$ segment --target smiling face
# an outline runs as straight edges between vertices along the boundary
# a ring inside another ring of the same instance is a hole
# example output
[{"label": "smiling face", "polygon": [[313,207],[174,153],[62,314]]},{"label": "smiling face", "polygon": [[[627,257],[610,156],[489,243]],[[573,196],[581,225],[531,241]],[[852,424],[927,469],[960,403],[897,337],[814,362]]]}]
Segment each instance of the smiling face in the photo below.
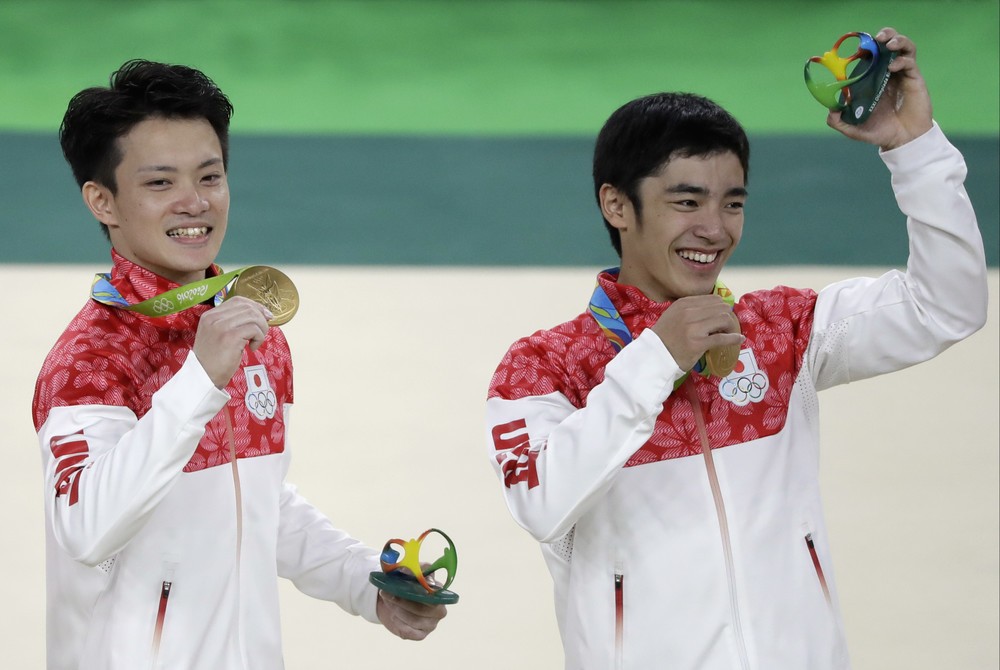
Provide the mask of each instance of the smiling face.
[{"label": "smiling face", "polygon": [[114,193],[106,186],[92,182],[84,183],[83,198],[96,218],[108,227],[113,246],[123,257],[163,277],[182,284],[201,279],[218,254],[226,231],[229,205],[228,185],[220,142],[212,126],[204,119],[182,119],[155,117],[139,123],[117,141],[123,158],[115,171],[118,190]]},{"label": "smiling face", "polygon": [[744,171],[737,156],[729,151],[701,156],[674,156],[660,170],[639,183],[640,212],[622,192],[607,184],[602,187],[600,196],[603,213],[608,222],[620,231],[622,248],[620,282],[638,287],[648,297],[657,301],[671,301],[681,297],[711,293],[722,269],[741,239],[746,195]]}]

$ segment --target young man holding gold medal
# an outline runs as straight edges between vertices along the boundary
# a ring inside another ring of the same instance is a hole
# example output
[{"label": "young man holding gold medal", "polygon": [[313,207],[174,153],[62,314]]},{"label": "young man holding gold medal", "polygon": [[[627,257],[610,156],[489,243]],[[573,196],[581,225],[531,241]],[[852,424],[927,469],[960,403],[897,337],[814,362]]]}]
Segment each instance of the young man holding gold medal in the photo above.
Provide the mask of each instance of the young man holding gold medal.
[{"label": "young man holding gold medal", "polygon": [[71,99],[60,133],[61,144],[88,208],[112,242],[113,270],[94,279],[91,298],[56,343],[39,374],[32,411],[42,453],[47,529],[48,669],[158,668],[271,670],[282,667],[277,577],[289,578],[303,593],[332,602],[407,639],[423,639],[446,613],[444,607],[405,601],[376,590],[368,575],[379,568],[378,553],[337,528],[284,481],[290,455],[285,440],[293,398],[291,353],[279,328],[298,308],[294,285],[278,270],[257,266],[225,273],[213,263],[226,234],[229,204],[227,171],[230,101],[203,73],[187,67],[132,60],[112,75],[110,87],[88,88]]},{"label": "young man holding gold medal", "polygon": [[718,278],[742,237],[750,147],[741,125],[721,107],[698,95],[665,93],[631,101],[612,114],[596,138],[593,186],[622,267],[600,272],[588,310],[566,323],[521,339],[510,348],[491,379],[487,405],[488,453],[514,518],[539,541],[553,580],[557,616],[568,669],[673,668],[688,670],[845,670],[849,665],[819,493],[817,390],[897,370],[928,359],[982,327],[986,318],[986,264],[975,215],[964,188],[965,162],[932,119],[930,99],[910,40],[887,27],[874,38],[882,48],[897,52],[882,100],[864,122],[853,126],[831,111],[827,123],[846,136],[878,146],[909,230],[910,254],[907,270],[838,282],[820,291],[782,287],[734,297]]}]

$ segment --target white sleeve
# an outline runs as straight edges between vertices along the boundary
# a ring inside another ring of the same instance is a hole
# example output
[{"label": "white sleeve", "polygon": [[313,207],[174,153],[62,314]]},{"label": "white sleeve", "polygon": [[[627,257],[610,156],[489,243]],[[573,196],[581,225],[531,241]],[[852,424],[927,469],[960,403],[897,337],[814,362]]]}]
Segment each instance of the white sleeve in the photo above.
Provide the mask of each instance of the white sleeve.
[{"label": "white sleeve", "polygon": [[96,565],[121,550],[142,526],[171,487],[196,449],[207,424],[224,406],[230,396],[215,387],[192,352],[177,373],[152,396],[151,408],[140,420],[126,407],[106,405],[77,405],[52,408],[38,433],[43,468],[47,508],[57,542],[71,558],[89,565]]},{"label": "white sleeve", "polygon": [[806,355],[817,390],[898,370],[929,359],[984,326],[987,313],[987,271],[983,244],[975,213],[963,185],[967,170],[963,157],[936,125],[929,132],[905,145],[879,154],[892,174],[892,184],[898,205],[907,218],[909,256],[905,272],[893,270],[876,279],[860,278],[838,282],[822,290],[818,295],[812,334]]},{"label": "white sleeve", "polygon": [[626,461],[649,439],[664,402],[672,391],[674,381],[683,375],[655,332],[647,330],[625,347],[606,367],[604,381],[592,389],[583,408],[576,408],[559,392],[510,400],[494,397],[487,401],[486,421],[489,458],[502,483],[506,503],[516,522],[541,542],[550,542],[564,535],[587,510],[603,496]]},{"label": "white sleeve", "polygon": [[380,569],[378,551],[365,545],[345,532],[334,527],[330,520],[301,496],[291,484],[285,483],[281,492],[279,525],[277,543],[277,569],[279,576],[290,579],[300,591],[315,598],[334,602],[347,612],[358,615],[373,623],[379,623],[376,613],[377,588],[369,582],[369,573]]}]

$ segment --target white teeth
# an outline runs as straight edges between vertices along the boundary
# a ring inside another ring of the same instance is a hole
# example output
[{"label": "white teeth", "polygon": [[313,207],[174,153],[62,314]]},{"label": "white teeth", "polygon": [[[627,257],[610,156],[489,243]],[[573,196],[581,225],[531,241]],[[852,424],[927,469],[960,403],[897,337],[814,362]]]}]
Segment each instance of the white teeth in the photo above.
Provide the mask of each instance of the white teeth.
[{"label": "white teeth", "polygon": [[208,227],[192,227],[190,228],[181,228],[170,230],[167,234],[172,237],[197,237],[207,235],[208,231]]},{"label": "white teeth", "polygon": [[712,263],[716,258],[719,252],[714,252],[710,254],[701,253],[687,250],[683,250],[678,252],[681,257],[685,259],[701,263]]}]

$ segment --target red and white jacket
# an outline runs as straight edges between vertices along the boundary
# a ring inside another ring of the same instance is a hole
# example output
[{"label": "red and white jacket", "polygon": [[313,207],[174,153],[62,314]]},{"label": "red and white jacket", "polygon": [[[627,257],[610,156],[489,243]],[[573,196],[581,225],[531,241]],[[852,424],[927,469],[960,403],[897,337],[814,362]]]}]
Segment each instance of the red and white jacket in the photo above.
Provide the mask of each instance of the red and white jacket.
[{"label": "red and white jacket", "polygon": [[965,162],[936,127],[911,143],[881,155],[890,170],[899,208],[908,216],[910,255],[907,270],[838,282],[818,292],[780,287],[743,296],[734,307],[746,338],[736,371],[724,379],[693,374],[674,392],[674,383],[684,375],[650,327],[667,307],[604,272],[598,278],[635,339],[617,354],[589,313],[517,341],[502,360],[490,384],[487,406],[487,448],[513,518],[539,541],[554,582],[556,612],[569,670],[676,668],[686,670],[842,670],[849,667],[819,492],[818,390],[904,368],[930,358],[980,328],[986,319],[986,265],[975,215],[964,190]]},{"label": "red and white jacket", "polygon": [[[171,316],[152,318],[89,301],[70,324],[47,357],[36,383],[33,413],[42,456],[47,528],[47,667],[51,670],[176,668],[215,670],[272,670],[282,667],[277,575],[291,579],[301,591],[375,622],[376,591],[367,574],[378,567],[377,553],[336,528],[285,481],[290,455],[286,441],[293,395],[291,354],[282,332],[273,327],[257,352],[245,351],[241,365],[224,392],[215,387],[192,352],[198,320],[209,307],[202,304]],[[113,253],[112,284],[133,304],[177,286]]]}]

